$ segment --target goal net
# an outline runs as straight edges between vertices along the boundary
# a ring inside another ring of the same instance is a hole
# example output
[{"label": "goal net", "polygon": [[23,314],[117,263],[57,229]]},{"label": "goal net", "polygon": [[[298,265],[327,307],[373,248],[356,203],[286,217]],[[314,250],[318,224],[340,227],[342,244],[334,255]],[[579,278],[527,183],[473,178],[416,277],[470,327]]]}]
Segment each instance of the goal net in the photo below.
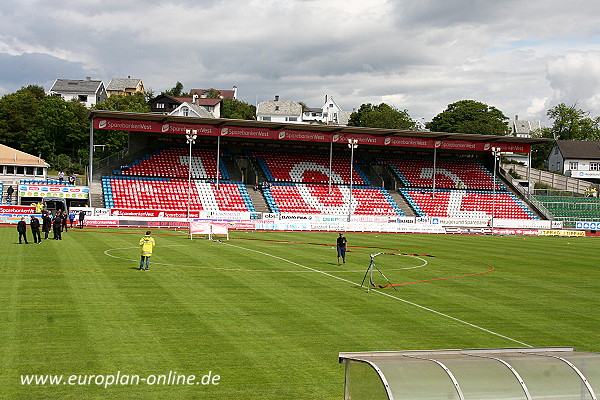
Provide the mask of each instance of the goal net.
[{"label": "goal net", "polygon": [[219,238],[214,235],[224,235],[229,241],[229,237],[228,230],[229,224],[225,222],[202,222],[196,221],[189,223],[189,227],[190,239],[193,239],[193,235],[206,235],[210,241],[214,238]]}]

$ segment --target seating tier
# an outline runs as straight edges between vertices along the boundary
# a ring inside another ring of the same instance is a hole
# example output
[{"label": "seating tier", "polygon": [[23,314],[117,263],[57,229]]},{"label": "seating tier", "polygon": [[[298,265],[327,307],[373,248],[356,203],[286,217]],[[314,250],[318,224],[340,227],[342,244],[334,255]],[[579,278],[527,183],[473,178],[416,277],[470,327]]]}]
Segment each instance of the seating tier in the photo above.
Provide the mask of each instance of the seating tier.
[{"label": "seating tier", "polygon": [[[496,190],[504,191],[506,189],[480,161],[466,160],[456,160],[440,159],[436,161],[436,188],[463,189],[494,190],[494,185],[496,185]],[[408,187],[414,187],[433,188],[433,160],[429,159],[420,159],[414,158],[408,159],[396,159],[387,158],[379,160],[390,166],[390,168],[401,182]]]},{"label": "seating tier", "polygon": [[[120,175],[129,176],[152,177],[170,177],[187,178],[189,174],[188,164],[189,154],[189,149],[181,147],[171,147],[148,155],[141,159],[135,161],[117,172]],[[216,163],[217,153],[214,149],[192,148],[192,152],[191,175],[193,179],[216,179],[217,175],[217,167]],[[229,174],[222,160],[220,160],[219,175],[219,179],[229,179]]]},{"label": "seating tier", "polygon": [[[297,153],[291,153],[264,151],[253,151],[251,156],[256,158],[268,181],[275,182],[316,183],[329,183],[329,155],[321,154]],[[332,183],[337,184],[350,184],[350,161],[348,156],[333,156],[332,161],[331,173]],[[354,161],[352,181],[353,185],[369,185],[370,182],[357,163]]]},{"label": "seating tier", "polygon": [[[180,210],[186,210],[188,205],[188,181],[184,179],[111,177],[102,177],[105,205],[109,208],[145,209]],[[245,186],[239,182],[221,182],[217,191],[216,184],[203,181],[192,180],[189,186],[190,194],[190,210],[217,211],[247,211],[254,212],[255,210]]]},{"label": "seating tier", "polygon": [[499,192],[460,190],[437,190],[434,197],[432,189],[400,189],[403,196],[419,216],[438,217],[473,218],[490,218],[493,214],[495,218],[516,219],[538,219],[524,203],[513,194],[508,192]]},{"label": "seating tier", "polygon": [[578,197],[556,196],[549,196],[535,195],[536,199],[540,201],[544,206],[555,218],[575,220],[579,219],[588,220],[600,220],[600,199],[593,197]]},{"label": "seating tier", "polygon": [[329,185],[280,183],[276,183],[264,190],[265,197],[272,212],[344,215],[350,213],[358,215],[381,215],[396,216],[404,215],[389,194],[383,188],[356,186],[352,188],[352,207],[350,211],[350,187],[343,185],[332,185],[331,192],[329,190]]}]

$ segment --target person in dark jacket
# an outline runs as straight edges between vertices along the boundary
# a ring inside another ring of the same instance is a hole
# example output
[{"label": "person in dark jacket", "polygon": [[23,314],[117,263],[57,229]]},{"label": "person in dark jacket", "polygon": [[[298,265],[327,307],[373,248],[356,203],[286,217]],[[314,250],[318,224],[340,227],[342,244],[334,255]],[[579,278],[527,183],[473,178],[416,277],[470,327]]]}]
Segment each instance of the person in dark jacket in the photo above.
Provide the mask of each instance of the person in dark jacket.
[{"label": "person in dark jacket", "polygon": [[82,229],[84,227],[85,211],[83,210],[82,209],[79,213],[79,228]]},{"label": "person in dark jacket", "polygon": [[48,211],[42,214],[42,231],[45,235],[45,239],[48,239],[49,234],[51,226],[52,226],[52,220],[51,216],[50,211]]},{"label": "person in dark jacket", "polygon": [[68,227],[67,223],[68,217],[67,211],[63,211],[62,215],[61,216],[61,232],[64,231],[68,231]]},{"label": "person in dark jacket", "polygon": [[62,240],[61,234],[62,216],[62,211],[58,210],[53,220],[53,235],[54,240]]},{"label": "person in dark jacket", "polygon": [[34,243],[41,244],[40,225],[40,223],[38,219],[33,215],[32,216],[30,220],[30,226],[34,241]]},{"label": "person in dark jacket", "polygon": [[7,203],[12,204],[12,196],[14,192],[14,187],[13,189],[12,185],[8,187],[6,193],[7,191]]},{"label": "person in dark jacket", "polygon": [[17,226],[17,230],[19,234],[19,244],[22,244],[22,239],[24,239],[26,245],[28,243],[26,235],[26,226],[25,219],[23,216],[19,222],[18,222]]}]

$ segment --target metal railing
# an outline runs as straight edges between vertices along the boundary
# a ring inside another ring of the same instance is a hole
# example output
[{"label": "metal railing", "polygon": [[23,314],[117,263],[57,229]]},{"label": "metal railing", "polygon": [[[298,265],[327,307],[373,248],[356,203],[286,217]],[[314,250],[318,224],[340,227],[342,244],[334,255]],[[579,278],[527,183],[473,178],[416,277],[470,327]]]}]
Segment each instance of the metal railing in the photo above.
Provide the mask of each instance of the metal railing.
[{"label": "metal railing", "polygon": [[[504,167],[500,167],[500,172],[504,179],[528,201],[532,205],[547,219],[551,220],[555,218],[552,213],[524,187],[520,185],[518,181],[513,178]],[[531,182],[527,183],[531,185]]]},{"label": "metal railing", "polygon": [[129,156],[129,149],[126,148],[120,151],[102,159],[94,162],[93,164],[93,168],[96,172],[99,169],[107,167]]},{"label": "metal railing", "polygon": [[[586,193],[586,189],[595,188],[598,190],[598,185],[581,179],[568,177],[560,174],[531,168],[530,171],[530,181],[543,184],[552,188],[562,191],[583,195]],[[523,179],[527,179],[528,168],[526,166],[517,164],[503,164],[502,167],[506,170],[512,170],[523,177]]]}]

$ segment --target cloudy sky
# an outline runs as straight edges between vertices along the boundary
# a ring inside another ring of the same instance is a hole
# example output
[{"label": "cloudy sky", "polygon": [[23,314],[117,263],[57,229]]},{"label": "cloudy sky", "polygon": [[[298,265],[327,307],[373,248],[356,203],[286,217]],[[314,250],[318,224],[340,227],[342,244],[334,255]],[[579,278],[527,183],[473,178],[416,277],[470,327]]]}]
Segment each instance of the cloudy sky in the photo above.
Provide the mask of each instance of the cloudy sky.
[{"label": "cloudy sky", "polygon": [[413,118],[430,120],[454,101],[471,99],[495,106],[511,118],[547,120],[545,114],[549,108],[561,102],[600,114],[600,3],[596,0],[495,0],[177,0],[147,1],[135,0],[20,0],[0,3],[0,95],[11,93],[23,86],[36,83],[48,90],[55,78],[82,79],[88,76],[108,82],[113,78],[129,76],[140,79],[157,94],[182,81],[185,90],[196,88],[238,89],[239,99],[254,104],[280,95],[281,99],[302,101],[313,107],[321,107],[326,94],[332,96],[348,112],[364,103],[386,103],[408,111]]}]

